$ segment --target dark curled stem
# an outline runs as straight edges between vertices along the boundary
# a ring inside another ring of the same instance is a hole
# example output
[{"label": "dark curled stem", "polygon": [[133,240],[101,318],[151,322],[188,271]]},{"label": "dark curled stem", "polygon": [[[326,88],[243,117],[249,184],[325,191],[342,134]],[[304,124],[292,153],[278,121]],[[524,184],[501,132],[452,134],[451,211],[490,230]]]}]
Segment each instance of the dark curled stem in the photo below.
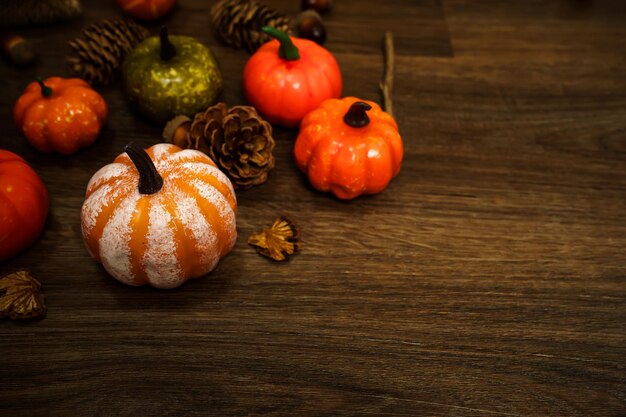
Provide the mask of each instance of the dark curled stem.
[{"label": "dark curled stem", "polygon": [[140,176],[139,183],[139,192],[142,194],[153,194],[159,191],[163,185],[163,180],[150,157],[144,149],[135,143],[129,143],[124,149],[134,164]]}]

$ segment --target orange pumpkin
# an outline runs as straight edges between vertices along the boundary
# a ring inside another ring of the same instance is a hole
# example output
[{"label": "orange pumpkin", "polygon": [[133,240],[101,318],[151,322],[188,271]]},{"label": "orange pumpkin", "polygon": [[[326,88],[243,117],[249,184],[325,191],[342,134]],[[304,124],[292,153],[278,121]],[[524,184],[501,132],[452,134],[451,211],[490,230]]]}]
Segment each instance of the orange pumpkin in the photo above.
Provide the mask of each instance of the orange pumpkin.
[{"label": "orange pumpkin", "polygon": [[43,152],[56,152],[64,154],[75,153],[81,148],[91,145],[98,138],[100,131],[108,116],[108,107],[102,96],[95,91],[84,81],[78,78],[66,79],[59,77],[51,77],[44,81],[40,80],[29,84],[15,105],[13,113],[15,123],[31,144],[37,149]]},{"label": "orange pumpkin", "polygon": [[128,14],[134,18],[141,20],[156,20],[168,14],[174,7],[176,3],[176,0],[117,0],[117,4]]},{"label": "orange pumpkin", "polygon": [[11,258],[37,240],[43,230],[48,211],[49,201],[47,189],[35,171],[19,156],[9,151],[0,149],[0,262]]},{"label": "orange pumpkin", "polygon": [[191,278],[203,276],[213,269],[221,258],[231,251],[236,241],[236,198],[230,181],[206,154],[195,150],[184,150],[172,144],[157,144],[146,150],[131,143],[112,163],[99,170],[91,179],[87,187],[86,198],[82,208],[82,234],[89,252],[116,279],[130,285],[150,285],[160,288],[175,288]]},{"label": "orange pumpkin", "polygon": [[390,182],[399,172],[403,155],[403,145],[395,120],[374,102],[364,101],[354,97],[348,97],[341,99],[330,99],[323,102],[320,107],[308,114],[303,120],[294,148],[295,159],[300,169],[307,174],[312,185],[318,190],[331,192],[340,199],[352,199],[363,194],[375,194],[384,190]]}]

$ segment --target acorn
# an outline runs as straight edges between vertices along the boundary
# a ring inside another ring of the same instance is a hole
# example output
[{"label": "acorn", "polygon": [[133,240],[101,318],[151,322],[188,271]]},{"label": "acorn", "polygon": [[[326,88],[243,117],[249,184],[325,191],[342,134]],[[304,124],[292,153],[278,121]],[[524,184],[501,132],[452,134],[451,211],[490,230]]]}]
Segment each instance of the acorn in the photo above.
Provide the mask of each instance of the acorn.
[{"label": "acorn", "polygon": [[301,6],[303,10],[313,10],[319,13],[325,13],[329,11],[332,7],[332,0],[301,0]]},{"label": "acorn", "polygon": [[31,43],[20,36],[14,34],[4,33],[0,35],[0,48],[4,57],[14,65],[18,67],[23,67],[35,62],[36,56]]},{"label": "acorn", "polygon": [[313,41],[320,45],[323,45],[326,39],[326,30],[321,17],[315,10],[307,10],[300,13],[297,17],[297,31],[300,38],[308,39]]}]

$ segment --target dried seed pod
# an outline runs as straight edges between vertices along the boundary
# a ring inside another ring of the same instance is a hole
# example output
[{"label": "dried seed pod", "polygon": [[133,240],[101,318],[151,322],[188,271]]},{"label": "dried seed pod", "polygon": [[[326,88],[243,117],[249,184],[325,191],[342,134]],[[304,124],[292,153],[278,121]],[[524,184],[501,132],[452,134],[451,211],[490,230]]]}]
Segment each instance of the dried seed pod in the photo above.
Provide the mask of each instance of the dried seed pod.
[{"label": "dried seed pod", "polygon": [[302,247],[301,234],[301,230],[295,223],[285,216],[281,216],[280,218],[276,219],[270,228],[263,229],[262,231],[251,235],[248,240],[248,244],[255,247],[259,254],[277,261],[285,261],[292,255],[300,251]]},{"label": "dried seed pod", "polygon": [[47,310],[43,293],[41,288],[41,284],[34,278],[29,271],[21,270],[0,278],[0,318],[8,317],[14,320],[32,319],[44,316]]},{"label": "dried seed pod", "polygon": [[300,13],[297,18],[297,29],[299,37],[311,40],[322,46],[326,39],[326,30],[321,17],[315,10],[307,10]]},{"label": "dried seed pod", "polygon": [[325,13],[329,11],[332,7],[332,0],[301,0],[301,6],[303,10],[313,10],[319,13]]}]

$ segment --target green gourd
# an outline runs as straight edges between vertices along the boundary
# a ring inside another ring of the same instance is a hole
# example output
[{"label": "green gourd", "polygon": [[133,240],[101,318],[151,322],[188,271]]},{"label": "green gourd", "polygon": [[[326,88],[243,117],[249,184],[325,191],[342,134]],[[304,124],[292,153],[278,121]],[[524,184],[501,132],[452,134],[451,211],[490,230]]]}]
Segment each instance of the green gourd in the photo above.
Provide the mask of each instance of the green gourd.
[{"label": "green gourd", "polygon": [[151,37],[138,44],[127,56],[123,65],[123,79],[126,96],[139,112],[155,123],[164,123],[177,115],[186,115],[192,117],[196,113],[202,111],[215,102],[222,89],[223,80],[214,55],[208,48],[195,39],[187,36],[168,36],[167,28],[161,27],[160,37]]}]

